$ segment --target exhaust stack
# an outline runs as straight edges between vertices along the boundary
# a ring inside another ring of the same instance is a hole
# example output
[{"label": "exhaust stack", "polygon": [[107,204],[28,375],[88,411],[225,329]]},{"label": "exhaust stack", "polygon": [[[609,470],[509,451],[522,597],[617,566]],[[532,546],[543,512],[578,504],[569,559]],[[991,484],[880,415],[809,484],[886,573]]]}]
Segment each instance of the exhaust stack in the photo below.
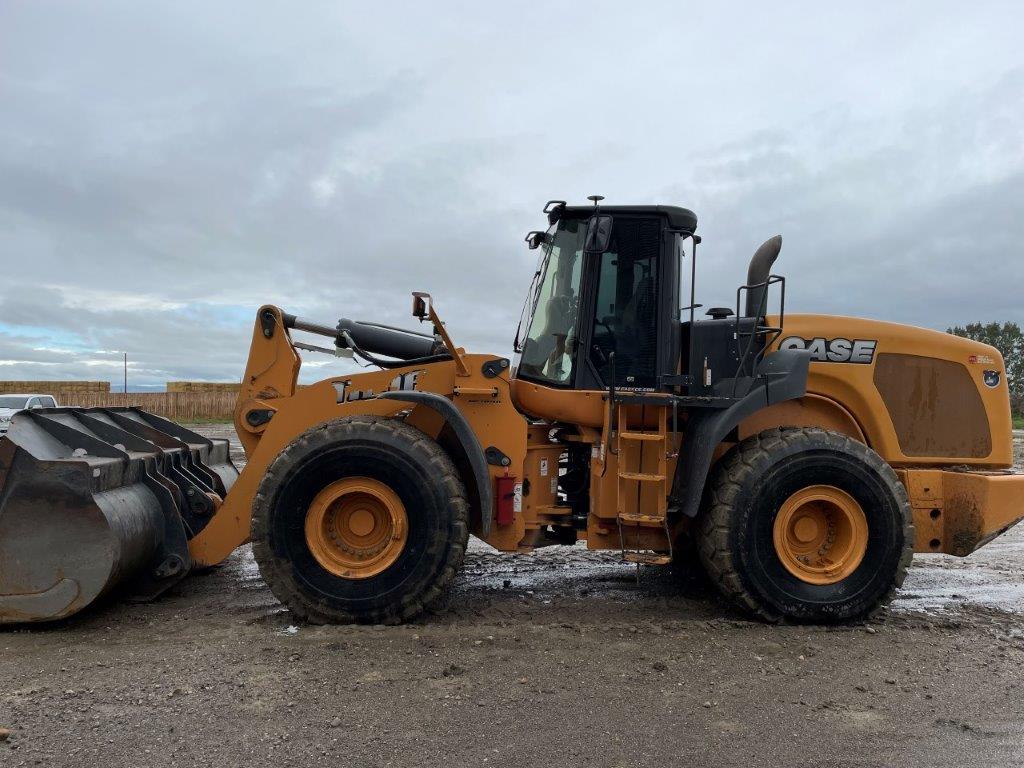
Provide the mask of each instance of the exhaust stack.
[{"label": "exhaust stack", "polygon": [[760,286],[755,288],[751,287],[747,294],[745,313],[745,317],[757,317],[764,314],[761,308],[767,286],[762,284],[766,283],[771,273],[771,268],[778,257],[782,246],[782,235],[776,235],[763,243],[756,251],[751,259],[748,269],[747,286]]}]

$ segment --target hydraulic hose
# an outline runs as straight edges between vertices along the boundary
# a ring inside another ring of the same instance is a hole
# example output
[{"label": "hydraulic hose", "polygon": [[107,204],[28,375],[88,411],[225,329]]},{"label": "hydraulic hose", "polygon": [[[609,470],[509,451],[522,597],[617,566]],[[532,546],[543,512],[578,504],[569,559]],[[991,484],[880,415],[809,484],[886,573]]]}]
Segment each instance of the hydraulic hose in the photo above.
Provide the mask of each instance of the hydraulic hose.
[{"label": "hydraulic hose", "polygon": [[343,330],[340,334],[345,343],[354,353],[368,362],[382,368],[387,369],[438,362],[451,359],[451,354],[446,353],[393,361],[381,359],[361,349],[355,342],[349,332]]},{"label": "hydraulic hose", "polygon": [[[440,356],[443,360],[449,356],[443,352],[443,346],[434,336],[375,323],[366,323],[343,318],[333,328],[324,324],[306,320],[289,314],[283,314],[285,327],[333,338],[337,346],[349,347],[366,359],[383,367],[395,367],[411,362],[420,362]],[[398,359],[399,363],[393,364],[389,361],[379,361],[374,354]]]}]

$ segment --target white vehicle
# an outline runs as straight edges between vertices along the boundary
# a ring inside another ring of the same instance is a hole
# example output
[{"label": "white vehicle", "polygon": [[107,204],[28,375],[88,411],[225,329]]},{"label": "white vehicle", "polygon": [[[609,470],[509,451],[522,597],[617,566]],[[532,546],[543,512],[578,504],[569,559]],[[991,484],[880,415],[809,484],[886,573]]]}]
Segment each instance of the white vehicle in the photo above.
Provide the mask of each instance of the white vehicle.
[{"label": "white vehicle", "polygon": [[44,394],[5,394],[0,396],[0,433],[7,432],[13,415],[20,411],[42,408],[57,407],[57,402],[53,396]]}]

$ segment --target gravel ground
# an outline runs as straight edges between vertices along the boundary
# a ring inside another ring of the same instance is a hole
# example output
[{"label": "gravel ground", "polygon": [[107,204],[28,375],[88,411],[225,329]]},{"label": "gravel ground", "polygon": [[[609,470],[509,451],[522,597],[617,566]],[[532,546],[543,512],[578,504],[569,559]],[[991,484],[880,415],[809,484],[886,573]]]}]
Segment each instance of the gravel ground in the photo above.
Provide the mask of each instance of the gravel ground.
[{"label": "gravel ground", "polygon": [[833,628],[764,626],[726,609],[696,580],[680,580],[658,570],[637,573],[611,555],[577,548],[548,549],[529,556],[500,555],[479,544],[471,548],[448,614],[415,624],[390,627],[299,627],[263,585],[248,546],[235,553],[224,566],[190,578],[158,601],[140,606],[110,601],[59,627],[0,632],[0,725],[11,733],[0,745],[0,765],[105,766],[508,765],[627,766],[644,765],[999,766],[1024,763],[1024,709],[1020,668],[1024,658],[1024,531],[1018,529],[971,557],[920,556],[890,611],[870,624]]}]

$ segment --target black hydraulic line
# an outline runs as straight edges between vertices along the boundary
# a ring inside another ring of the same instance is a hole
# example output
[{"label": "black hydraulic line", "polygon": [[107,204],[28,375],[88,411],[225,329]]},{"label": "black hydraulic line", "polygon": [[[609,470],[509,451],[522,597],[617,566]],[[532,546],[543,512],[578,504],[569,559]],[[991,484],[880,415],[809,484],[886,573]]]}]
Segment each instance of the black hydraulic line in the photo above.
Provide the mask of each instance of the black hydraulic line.
[{"label": "black hydraulic line", "polygon": [[452,356],[448,353],[394,361],[381,359],[363,350],[357,345],[348,332],[343,330],[340,334],[346,345],[358,356],[370,363],[385,369],[390,369],[450,360]]},{"label": "black hydraulic line", "polygon": [[[370,360],[366,355],[378,354],[403,360],[418,363],[441,354],[442,347],[434,336],[375,323],[364,323],[343,318],[333,327],[284,313],[283,318],[285,327],[333,338],[337,346],[348,346]],[[382,365],[375,358],[372,363]],[[392,365],[383,367],[397,367]]]},{"label": "black hydraulic line", "polygon": [[373,325],[366,325],[343,317],[337,323],[336,332],[339,336],[346,331],[360,348],[370,353],[405,360],[434,356],[440,352],[440,343],[432,336],[424,337],[407,333],[403,330],[395,330]]}]

